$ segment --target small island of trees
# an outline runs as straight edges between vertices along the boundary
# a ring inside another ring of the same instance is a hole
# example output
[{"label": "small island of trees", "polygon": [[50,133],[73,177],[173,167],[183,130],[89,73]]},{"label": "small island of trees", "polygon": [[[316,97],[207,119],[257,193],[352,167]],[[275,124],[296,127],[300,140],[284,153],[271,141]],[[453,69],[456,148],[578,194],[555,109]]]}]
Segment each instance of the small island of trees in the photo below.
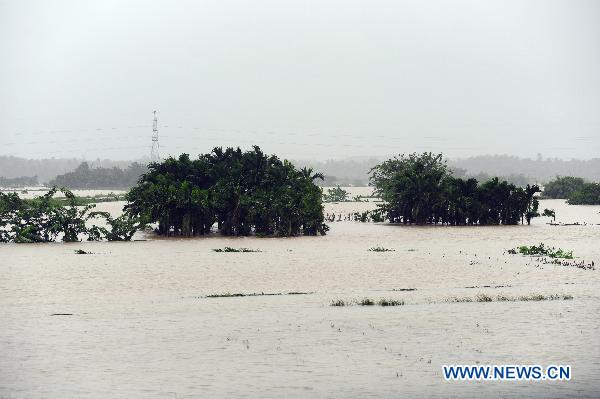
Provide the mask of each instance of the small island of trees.
[{"label": "small island of trees", "polygon": [[[328,231],[323,211],[323,198],[332,201],[347,201],[348,194],[338,186],[325,193],[314,182],[324,177],[309,168],[297,169],[293,164],[274,155],[266,155],[256,146],[245,152],[238,148],[214,148],[212,152],[193,159],[187,154],[150,164],[126,197],[127,202],[120,217],[113,218],[109,213],[93,211],[94,205],[64,189],[53,188],[43,196],[28,200],[22,199],[15,193],[0,193],[0,242],[31,242],[97,240],[131,240],[135,232],[155,224],[157,234],[168,236],[197,236],[215,232],[228,236],[278,236],[323,235]],[[455,177],[440,154],[424,153],[397,156],[376,166],[370,172],[370,181],[375,193],[382,201],[376,210],[364,212],[353,220],[409,224],[478,225],[512,225],[529,222],[538,215],[538,185],[519,187],[495,177],[480,184],[475,178],[466,179]],[[600,185],[566,179],[571,187],[573,182],[579,188],[570,193],[569,202],[597,201]],[[542,215],[555,218],[554,211],[546,208]],[[63,192],[64,198],[54,198],[58,191]],[[91,223],[97,219],[104,221],[100,226]],[[77,174],[82,176],[87,174],[82,167]],[[550,193],[557,188],[549,184]]]},{"label": "small island of trees", "polygon": [[600,183],[595,183],[587,182],[583,179],[578,177],[566,176],[561,177],[557,176],[555,180],[548,182],[544,188],[543,195],[545,198],[560,199],[567,199],[567,203],[571,205],[600,205]]},{"label": "small island of trees", "polygon": [[482,225],[496,224],[513,225],[525,220],[529,225],[531,218],[538,216],[538,201],[534,196],[539,190],[538,186],[517,187],[513,184],[493,178],[479,185],[475,178],[465,179],[453,177],[441,154],[424,153],[420,154],[401,155],[375,166],[371,171],[371,184],[375,189],[375,193],[383,199],[384,204],[379,205],[379,211],[383,213],[388,221],[395,223],[413,224]]},{"label": "small island of trees", "polygon": [[161,163],[150,164],[149,169],[127,195],[128,203],[125,207],[125,212],[132,217],[140,218],[144,223],[158,223],[157,234],[171,236],[193,236],[208,234],[215,225],[219,234],[231,236],[243,236],[253,233],[260,236],[288,236],[325,234],[328,228],[324,223],[322,191],[313,181],[324,177],[308,168],[298,169],[287,160],[281,161],[277,156],[265,154],[255,145],[252,150],[244,152],[238,148],[215,148],[211,153],[202,155],[193,161],[186,153],[177,158],[169,158]]}]

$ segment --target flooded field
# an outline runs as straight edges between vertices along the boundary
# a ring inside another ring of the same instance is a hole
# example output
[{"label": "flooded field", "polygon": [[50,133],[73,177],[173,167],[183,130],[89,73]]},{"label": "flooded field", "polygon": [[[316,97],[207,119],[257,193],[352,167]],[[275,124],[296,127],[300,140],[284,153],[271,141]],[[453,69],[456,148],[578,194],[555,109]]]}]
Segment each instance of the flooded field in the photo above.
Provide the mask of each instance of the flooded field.
[{"label": "flooded field", "polygon": [[[543,398],[596,397],[600,370],[600,270],[600,206],[569,206],[560,200],[546,200],[539,207],[556,209],[557,222],[582,224],[578,226],[550,226],[548,218],[538,218],[529,226],[461,227],[414,227],[352,222],[333,222],[326,237],[274,238],[228,238],[158,239],[150,234],[138,234],[139,241],[126,243],[10,244],[0,245],[0,306],[2,321],[0,332],[0,398],[88,398],[317,397],[520,397]],[[442,376],[442,364],[571,364],[571,382],[445,382]],[[535,258],[507,254],[510,247],[542,243],[574,251],[575,261],[595,262],[595,270],[537,262]],[[404,306],[329,306],[333,300],[350,301],[363,298],[404,300]],[[326,212],[342,214],[374,208],[374,203],[341,203],[326,205]],[[569,300],[497,301],[498,296],[514,298],[532,294],[572,296]],[[250,253],[217,253],[212,250],[228,246],[262,251]],[[495,299],[491,302],[454,302],[462,298],[474,298],[481,293]],[[124,203],[100,203],[97,208],[117,213]],[[387,252],[368,251],[378,246],[394,250]],[[282,295],[218,296],[225,294],[264,294]],[[75,255],[76,248],[92,254]],[[352,194],[368,194],[368,188]]]}]

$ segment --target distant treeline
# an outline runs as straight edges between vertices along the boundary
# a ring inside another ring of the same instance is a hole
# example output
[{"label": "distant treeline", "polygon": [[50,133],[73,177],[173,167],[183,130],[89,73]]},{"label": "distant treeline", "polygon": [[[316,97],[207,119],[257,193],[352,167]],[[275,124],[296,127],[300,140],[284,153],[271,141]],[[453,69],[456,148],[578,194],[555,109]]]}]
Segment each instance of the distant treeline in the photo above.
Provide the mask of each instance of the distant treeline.
[{"label": "distant treeline", "polygon": [[87,162],[82,162],[74,171],[63,174],[50,181],[49,185],[74,189],[122,188],[129,188],[135,185],[140,177],[148,171],[147,166],[136,162],[129,165],[125,170],[117,167],[107,168],[97,167],[99,168],[91,168]]},{"label": "distant treeline", "polygon": [[468,174],[472,175],[482,172],[492,176],[512,176],[523,175],[540,183],[546,183],[552,180],[557,176],[574,176],[583,178],[589,181],[597,181],[600,176],[600,158],[596,158],[588,160],[580,160],[576,159],[564,160],[556,158],[543,158],[541,154],[536,159],[522,158],[514,156],[504,155],[489,155],[477,156],[461,159],[451,159],[448,163],[451,168],[460,168],[466,170]]},{"label": "distant treeline", "polygon": [[543,195],[546,198],[567,199],[567,202],[572,205],[596,205],[600,204],[600,184],[596,183],[586,182],[584,179],[570,176],[565,176],[563,177],[558,177],[554,180],[549,182],[544,188]]},{"label": "distant treeline", "polygon": [[[74,170],[84,161],[83,159],[69,158],[30,159],[12,156],[0,156],[0,176],[8,178],[13,178],[23,176],[37,176],[39,183],[46,183],[53,179],[57,176]],[[128,167],[132,162],[131,160],[127,161],[115,161],[104,159],[97,159],[95,160],[86,160],[91,167],[102,167],[107,168],[118,167],[123,169]],[[148,162],[139,160],[138,162],[143,164]]]},{"label": "distant treeline", "polygon": [[[496,176],[513,184],[523,187],[528,184],[543,184],[553,180],[557,176],[575,176],[591,181],[598,181],[600,174],[600,158],[588,160],[564,160],[539,156],[535,159],[522,158],[505,155],[486,155],[460,159],[448,159],[448,166],[455,177],[466,178],[474,178],[482,182]],[[381,157],[366,157],[323,161],[293,161],[300,167],[306,166],[322,171],[325,177],[323,182],[319,181],[318,185],[333,186],[337,185],[346,186],[364,186],[368,184],[368,174],[373,167],[387,158]],[[8,156],[0,156],[0,175],[9,178],[24,176],[38,176],[39,183],[46,183],[60,175],[73,171],[84,161],[80,159],[30,159]],[[125,170],[133,161],[126,161],[94,160],[96,161],[87,161],[91,168],[110,168],[117,167]],[[148,161],[137,161],[142,165]]]},{"label": "distant treeline", "polygon": [[25,176],[10,178],[0,176],[0,187],[11,187],[9,188],[17,187],[21,187],[34,186],[38,185],[38,180],[37,176]]}]

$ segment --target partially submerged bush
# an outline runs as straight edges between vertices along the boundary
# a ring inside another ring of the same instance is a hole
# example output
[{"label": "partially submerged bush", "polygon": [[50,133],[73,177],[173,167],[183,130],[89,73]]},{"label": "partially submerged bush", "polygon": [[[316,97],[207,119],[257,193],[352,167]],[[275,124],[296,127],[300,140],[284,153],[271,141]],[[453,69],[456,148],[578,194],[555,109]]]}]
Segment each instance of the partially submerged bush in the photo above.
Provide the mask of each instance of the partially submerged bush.
[{"label": "partially submerged bush", "polygon": [[323,195],[323,201],[326,202],[347,202],[349,198],[349,193],[338,185],[334,188],[332,188],[328,189],[327,193]]},{"label": "partially submerged bush", "polygon": [[[143,226],[137,218],[127,214],[114,219],[106,212],[93,212],[94,204],[81,205],[75,195],[70,190],[54,187],[45,194],[31,199],[22,199],[15,193],[4,194],[0,192],[0,242],[30,243],[55,241],[60,238],[64,242],[77,242],[84,238],[90,241],[105,239],[110,241],[117,240],[130,240],[134,233]],[[89,223],[98,218],[105,219],[110,228],[94,225],[88,227]],[[60,191],[65,197],[59,199],[54,197]]]},{"label": "partially submerged bush", "polygon": [[516,249],[509,249],[508,252],[510,254],[515,254],[519,253],[523,255],[530,256],[547,256],[551,258],[573,259],[573,251],[567,251],[560,248],[556,249],[557,248],[546,246],[543,242],[538,245],[534,245],[528,246],[526,245],[517,247]]}]

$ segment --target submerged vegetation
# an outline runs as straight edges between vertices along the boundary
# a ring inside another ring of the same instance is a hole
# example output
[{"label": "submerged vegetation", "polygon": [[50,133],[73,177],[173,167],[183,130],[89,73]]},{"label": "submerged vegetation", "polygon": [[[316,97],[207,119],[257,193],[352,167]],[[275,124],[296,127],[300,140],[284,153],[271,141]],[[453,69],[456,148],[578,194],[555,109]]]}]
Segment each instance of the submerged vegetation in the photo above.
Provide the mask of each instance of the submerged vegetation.
[{"label": "submerged vegetation", "polygon": [[370,210],[359,212],[358,211],[345,213],[327,213],[325,216],[325,220],[329,222],[351,221],[364,222],[373,222],[377,223],[386,221],[380,209],[376,209],[374,210]]},{"label": "submerged vegetation", "polygon": [[400,306],[404,305],[404,301],[403,300],[389,299],[381,298],[377,303],[377,305],[382,306]]},{"label": "submerged vegetation", "polygon": [[497,295],[495,298],[483,293],[480,293],[473,298],[469,297],[452,297],[445,300],[447,302],[459,303],[464,302],[509,302],[524,301],[567,300],[572,300],[573,296],[569,294],[550,294],[552,295],[534,294],[515,296]]},{"label": "submerged vegetation", "polygon": [[212,250],[215,252],[245,252],[243,253],[250,252],[262,252],[262,251],[257,249],[241,248],[225,247],[223,248],[217,248]]},{"label": "submerged vegetation", "polygon": [[[149,165],[134,187],[124,197],[112,194],[90,197],[77,197],[66,189],[53,188],[47,193],[33,199],[22,199],[15,193],[0,193],[0,242],[32,242],[96,240],[124,241],[131,240],[135,232],[151,224],[157,225],[156,233],[167,236],[191,236],[204,235],[215,231],[226,236],[288,236],[325,234],[329,228],[325,223],[343,220],[413,224],[480,225],[511,225],[530,222],[538,214],[537,186],[518,187],[495,177],[481,184],[475,179],[463,179],[453,176],[442,156],[430,153],[402,155],[379,164],[372,169],[370,179],[376,197],[382,200],[374,210],[323,215],[323,201],[348,201],[348,192],[337,186],[324,193],[314,182],[324,176],[307,168],[297,169],[293,164],[274,155],[266,155],[255,145],[251,151],[217,147],[193,160],[186,154]],[[579,188],[569,198],[578,203],[588,203],[600,194],[600,184],[584,183],[574,178],[559,178],[561,184]],[[100,182],[110,173],[81,164],[75,171],[60,178]],[[572,253],[559,249],[539,252],[543,247],[519,247],[511,252],[572,260]],[[127,200],[122,216],[114,217],[106,212],[93,211],[96,202]],[[225,247],[214,252],[258,252],[250,249]],[[127,179],[141,174],[142,165],[132,164]],[[550,183],[546,190],[551,195],[564,193]],[[545,208],[543,215],[556,219],[554,210]],[[368,250],[375,252],[394,251],[383,247],[375,247]],[[65,198],[55,196],[60,190]]]},{"label": "submerged vegetation", "polygon": [[[572,300],[573,296],[569,294],[560,294],[556,293],[547,295],[535,293],[525,295],[511,296],[501,294],[494,296],[489,295],[485,293],[479,293],[473,297],[469,296],[458,297],[454,296],[441,299],[442,302],[451,303],[470,303],[477,302],[481,303],[498,302],[544,301],[567,300]],[[392,299],[382,298],[376,301],[367,297],[360,299],[335,299],[330,302],[330,306],[337,307],[354,306],[352,305],[365,306],[374,306],[376,305],[384,307],[389,306],[401,306],[405,305],[405,301],[401,299]],[[439,301],[428,301],[427,303],[431,304],[440,303]]]},{"label": "submerged vegetation", "polygon": [[375,194],[381,197],[385,203],[378,206],[390,222],[408,224],[489,225],[513,225],[525,221],[529,224],[531,219],[538,215],[538,200],[533,196],[540,191],[538,186],[517,187],[513,184],[493,178],[481,184],[474,178],[465,180],[452,175],[441,154],[424,153],[420,154],[401,155],[375,166],[371,171],[370,181],[375,188]]},{"label": "submerged vegetation", "polygon": [[265,292],[257,293],[225,293],[205,295],[207,296],[204,298],[221,298],[244,297],[268,296],[296,295],[309,295],[314,293],[312,292],[298,292],[292,291],[294,292],[280,293],[282,292],[276,293],[263,293]]},{"label": "submerged vegetation", "polygon": [[525,246],[527,245],[517,247],[517,248],[508,250],[508,253],[513,254],[519,253],[523,255],[530,256],[547,256],[551,258],[573,259],[573,251],[567,251],[560,248],[556,249],[553,247],[546,246],[543,242],[538,245]]},{"label": "submerged vegetation", "polygon": [[360,299],[346,300],[340,299],[336,299],[331,301],[330,306],[339,307],[350,306],[354,305],[365,306],[372,306],[376,305],[384,307],[391,306],[401,306],[406,303],[402,300],[394,299],[382,298],[376,301],[367,297]]},{"label": "submerged vegetation", "polygon": [[[28,200],[21,199],[16,193],[0,193],[0,242],[30,243],[55,241],[60,238],[64,242],[76,242],[85,238],[89,241],[95,241],[105,239],[112,241],[130,240],[135,232],[143,226],[138,219],[129,215],[123,215],[117,218],[112,218],[108,213],[92,211],[94,204],[88,204],[81,206],[74,194],[66,189],[58,189],[54,187],[44,195]],[[89,228],[90,223],[97,219],[104,220],[109,228],[92,224]],[[64,195],[64,199],[53,198],[58,191]]]},{"label": "submerged vegetation", "polygon": [[373,247],[368,249],[368,251],[375,252],[392,252],[396,251],[393,249],[385,248],[385,247],[377,246],[378,247]]},{"label": "submerged vegetation", "polygon": [[349,199],[349,193],[338,185],[334,188],[328,189],[327,193],[323,195],[323,201],[326,202],[347,202]]},{"label": "submerged vegetation", "polygon": [[550,209],[546,208],[541,215],[547,217],[551,217],[553,221],[554,223],[556,219],[556,213],[554,209]]},{"label": "submerged vegetation", "polygon": [[169,158],[161,163],[150,164],[149,171],[141,177],[138,184],[127,195],[128,203],[125,208],[127,214],[141,218],[146,223],[158,223],[157,234],[171,236],[193,236],[208,234],[215,224],[219,234],[230,236],[245,236],[253,233],[263,236],[287,236],[324,234],[329,229],[324,223],[322,200],[322,190],[314,183],[314,179],[323,179],[322,175],[306,168],[299,170],[286,160],[282,161],[274,155],[267,156],[256,145],[253,150],[244,152],[238,148],[215,148],[211,153],[202,155],[193,161],[186,153],[177,158]]}]

